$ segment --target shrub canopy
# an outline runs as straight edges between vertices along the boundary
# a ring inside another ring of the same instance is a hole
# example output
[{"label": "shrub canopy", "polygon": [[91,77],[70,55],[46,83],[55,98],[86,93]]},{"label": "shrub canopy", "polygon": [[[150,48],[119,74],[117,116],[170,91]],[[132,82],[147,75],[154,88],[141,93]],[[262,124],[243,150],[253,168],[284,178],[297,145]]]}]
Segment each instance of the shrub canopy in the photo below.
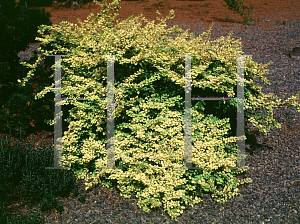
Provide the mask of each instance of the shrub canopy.
[{"label": "shrub canopy", "polygon": [[[211,28],[196,39],[191,33],[189,43],[185,39],[189,35],[177,26],[164,30],[166,20],[175,16],[173,11],[156,26],[152,20],[142,29],[140,20],[142,15],[122,21],[117,20],[118,24],[114,28],[112,24],[117,14],[112,19],[107,15],[113,10],[120,10],[118,6],[114,8],[105,5],[103,11],[95,17],[92,13],[83,24],[78,18],[81,27],[64,21],[58,25],[42,27],[41,32],[53,29],[57,30],[57,35],[47,35],[37,40],[44,41],[39,49],[41,54],[34,65],[24,64],[32,69],[21,83],[23,85],[30,79],[39,63],[44,60],[46,55],[69,55],[61,59],[63,72],[61,94],[67,98],[94,98],[105,97],[107,90],[107,58],[100,55],[123,55],[114,57],[115,73],[115,115],[115,132],[114,139],[115,165],[125,169],[98,169],[107,165],[105,132],[107,119],[106,114],[107,99],[82,101],[64,100],[61,105],[72,105],[69,116],[66,120],[69,124],[69,129],[65,132],[62,140],[64,153],[63,158],[64,166],[73,168],[79,179],[93,180],[86,184],[88,190],[94,183],[118,189],[122,196],[129,198],[133,195],[140,199],[138,205],[146,211],[162,205],[172,218],[176,219],[183,211],[185,205],[194,205],[202,200],[203,193],[211,194],[214,200],[222,201],[238,195],[237,185],[251,182],[250,178],[241,181],[236,179],[235,175],[247,169],[232,170],[228,167],[234,167],[236,161],[235,136],[229,134],[231,120],[227,117],[221,118],[205,113],[206,101],[192,102],[192,111],[193,167],[201,167],[199,170],[175,169],[184,165],[184,112],[185,58],[175,55],[201,55],[193,58],[191,71],[192,83],[196,96],[219,97],[235,97],[237,66],[237,59],[229,55],[242,55],[240,40],[231,39],[230,35],[226,38],[222,37],[214,41],[209,40]],[[253,83],[253,78],[258,78],[264,82],[270,84],[263,75],[268,71],[264,69],[268,65],[261,65],[253,61],[251,57],[245,57],[245,118],[265,135],[270,128],[281,126],[273,118],[273,107],[286,105],[300,108],[297,102],[299,97],[294,96],[282,102],[271,94],[263,94],[260,87]],[[236,102],[219,102],[218,107],[231,112],[236,110]],[[260,120],[255,119],[255,110],[266,109],[268,115]],[[37,94],[36,98],[40,98],[55,89],[53,84]],[[174,39],[166,37],[166,34],[175,32],[183,34]],[[54,78],[55,65],[51,65],[52,78]],[[49,124],[53,125],[53,119]]]}]

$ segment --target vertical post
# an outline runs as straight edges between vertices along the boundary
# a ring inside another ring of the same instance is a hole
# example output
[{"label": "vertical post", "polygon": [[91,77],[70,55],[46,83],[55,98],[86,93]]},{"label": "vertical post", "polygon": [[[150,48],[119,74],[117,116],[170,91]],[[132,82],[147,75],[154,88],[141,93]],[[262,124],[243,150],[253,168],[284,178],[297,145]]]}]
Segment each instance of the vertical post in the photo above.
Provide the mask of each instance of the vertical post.
[{"label": "vertical post", "polygon": [[198,55],[176,55],[179,56],[185,56],[185,107],[184,126],[185,124],[184,131],[184,160],[185,166],[183,167],[178,167],[175,169],[202,169],[198,167],[192,167],[192,118],[191,97],[191,90],[192,90],[191,86],[192,82],[191,77],[191,56],[200,56]]},{"label": "vertical post", "polygon": [[[244,121],[244,109],[245,105],[244,94],[244,90],[245,86],[244,81],[244,57],[247,56],[253,56],[251,55],[238,55],[237,58],[237,110],[237,167],[231,167],[231,169],[244,169],[245,167],[245,152]],[[233,56],[237,56],[235,55],[230,55]]]},{"label": "vertical post", "polygon": [[[107,151],[107,167],[98,167],[96,168],[103,169],[124,169],[124,167],[115,167],[115,163],[114,144],[114,110],[115,112],[114,103],[114,55],[106,55],[107,57],[107,131],[107,143],[106,147]],[[122,55],[117,55],[120,56]]]},{"label": "vertical post", "polygon": [[61,56],[65,56],[63,55],[46,55],[49,56],[54,56],[55,58],[55,76],[54,80],[55,96],[54,103],[55,107],[54,124],[54,167],[47,167],[44,169],[72,169],[68,167],[62,167],[61,161],[62,159],[62,124],[61,97]]}]

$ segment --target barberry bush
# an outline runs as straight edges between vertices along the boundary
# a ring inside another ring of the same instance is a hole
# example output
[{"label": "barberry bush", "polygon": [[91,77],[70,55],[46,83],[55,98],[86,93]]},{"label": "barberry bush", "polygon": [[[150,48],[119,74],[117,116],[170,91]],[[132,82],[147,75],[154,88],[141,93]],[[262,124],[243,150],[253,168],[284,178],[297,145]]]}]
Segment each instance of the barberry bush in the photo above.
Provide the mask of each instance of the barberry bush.
[{"label": "barberry bush", "polygon": [[[111,18],[111,11],[120,10],[119,6],[112,8],[113,3],[117,5],[119,1],[115,0],[112,4],[103,6],[103,11],[95,16],[91,14],[84,23],[78,19],[81,27],[65,21],[53,26],[42,26],[40,33],[56,29],[56,34],[45,35],[37,39],[44,42],[40,50],[41,54],[24,79],[18,80],[23,87],[35,75],[36,67],[49,55],[69,55],[61,58],[62,67],[61,90],[62,98],[96,98],[105,97],[107,92],[107,59],[105,55],[123,55],[114,57],[115,81],[114,85],[115,103],[114,119],[115,125],[114,143],[115,165],[124,169],[100,169],[107,166],[106,134],[107,122],[107,100],[88,100],[84,101],[68,100],[62,101],[62,107],[70,106],[69,115],[64,119],[69,125],[62,139],[64,153],[62,157],[64,166],[73,168],[78,179],[93,181],[86,184],[86,190],[98,184],[119,190],[122,197],[131,198],[134,194],[139,200],[138,205],[145,211],[162,206],[167,213],[175,220],[182,214],[185,206],[201,202],[203,194],[210,194],[216,202],[224,201],[238,195],[238,185],[250,183],[252,179],[237,180],[236,175],[247,170],[247,166],[243,169],[229,169],[236,166],[236,134],[231,132],[231,126],[237,118],[228,115],[230,111],[235,114],[237,103],[221,101],[210,109],[205,101],[192,101],[192,166],[201,169],[195,170],[175,169],[184,166],[184,150],[185,58],[176,55],[200,55],[192,58],[191,76],[192,80],[192,97],[235,97],[237,85],[237,60],[230,55],[242,55],[241,42],[229,36],[210,41],[210,29],[197,38],[191,33],[189,43],[185,39],[190,35],[177,26],[165,30],[166,20],[175,16],[173,11],[156,26],[152,20],[142,29],[140,19],[147,21],[142,15],[121,21],[117,20],[117,25],[113,26],[117,13]],[[263,94],[260,87],[253,82],[254,77],[270,84],[263,75],[269,71],[265,69],[270,63],[263,65],[253,61],[251,57],[245,57],[245,124],[251,124],[265,135],[269,129],[281,126],[273,119],[273,108],[283,106],[296,107],[300,112],[299,96],[293,96],[284,101],[271,94]],[[36,95],[36,100],[54,91],[54,82]],[[256,112],[262,109],[267,111],[266,117],[255,118]],[[174,39],[165,36],[176,32],[182,34]],[[53,62],[50,68],[52,72],[50,78],[54,79],[55,66]],[[215,110],[220,110],[219,114],[211,114]],[[53,125],[55,120],[51,119],[48,124]],[[246,134],[249,130],[245,127]]]}]

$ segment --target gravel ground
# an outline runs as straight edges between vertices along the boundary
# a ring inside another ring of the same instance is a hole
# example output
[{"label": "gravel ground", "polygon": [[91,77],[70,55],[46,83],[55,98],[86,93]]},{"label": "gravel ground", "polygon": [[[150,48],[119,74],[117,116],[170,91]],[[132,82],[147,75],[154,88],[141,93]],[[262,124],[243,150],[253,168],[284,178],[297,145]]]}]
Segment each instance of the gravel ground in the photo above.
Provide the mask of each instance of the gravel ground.
[{"label": "gravel ground", "polygon": [[[299,193],[300,187],[299,156],[300,143],[299,120],[300,115],[295,108],[282,107],[284,108],[274,108],[274,117],[276,121],[282,124],[282,128],[277,128],[269,131],[268,136],[261,136],[257,138],[261,146],[252,152],[253,156],[247,150],[246,166],[250,166],[250,170],[242,178],[252,178],[253,182],[245,186],[239,187],[240,194],[235,198],[227,201],[223,204],[217,203],[212,200],[208,194],[205,202],[194,206],[194,208],[186,209],[183,216],[178,219],[179,223],[300,223],[300,200]],[[275,27],[273,31],[261,30],[256,27],[248,26],[247,29],[242,29],[242,25],[233,25],[229,27],[224,27],[216,25],[212,28],[211,35],[211,41],[222,36],[227,36],[230,30],[234,31],[233,38],[241,38],[243,45],[242,51],[246,54],[251,54],[254,61],[265,64],[270,61],[275,62],[268,67],[270,73],[264,76],[270,80],[271,85],[263,84],[254,79],[254,81],[263,86],[262,93],[274,93],[280,98],[286,93],[288,97],[295,95],[300,91],[300,59],[292,59],[286,55],[295,47],[300,46],[300,21],[297,22],[289,22],[284,26]],[[209,28],[194,24],[197,28],[194,32],[196,37]],[[177,24],[185,30],[191,27],[174,23],[170,23],[173,25]]]},{"label": "gravel ground", "polygon": [[[300,198],[299,145],[300,141],[299,132],[299,114],[296,108],[274,108],[274,117],[276,121],[282,124],[282,128],[269,131],[267,136],[257,136],[259,145],[253,150],[249,150],[246,144],[246,151],[247,157],[245,161],[250,170],[244,174],[243,179],[250,177],[254,182],[244,186],[239,186],[239,195],[223,203],[214,202],[209,195],[204,195],[204,201],[194,206],[186,208],[182,216],[178,217],[178,223],[286,223],[300,223]],[[266,76],[270,81],[272,85],[262,84],[256,80],[253,80],[263,86],[262,93],[274,93],[280,97],[287,92],[287,98],[300,92],[300,59],[287,58],[287,54],[295,47],[300,46],[300,21],[297,22],[286,22],[286,26],[280,25],[269,31],[256,27],[232,24],[228,27],[215,25],[212,30],[211,40],[223,36],[227,36],[230,30],[234,31],[233,37],[242,39],[244,54],[251,54],[254,61],[265,64],[270,61],[275,62],[267,68],[271,71]],[[98,187],[94,191],[89,192],[85,202],[81,203],[75,200],[68,199],[64,200],[65,210],[59,218],[59,223],[174,223],[164,211],[160,210],[147,213],[142,211],[136,204],[136,200],[121,198],[111,190]],[[47,223],[58,223],[56,215],[52,214],[46,218]],[[195,34],[197,36],[209,28],[198,25]],[[177,24],[185,30],[190,27]],[[270,21],[275,23],[279,21]]]}]

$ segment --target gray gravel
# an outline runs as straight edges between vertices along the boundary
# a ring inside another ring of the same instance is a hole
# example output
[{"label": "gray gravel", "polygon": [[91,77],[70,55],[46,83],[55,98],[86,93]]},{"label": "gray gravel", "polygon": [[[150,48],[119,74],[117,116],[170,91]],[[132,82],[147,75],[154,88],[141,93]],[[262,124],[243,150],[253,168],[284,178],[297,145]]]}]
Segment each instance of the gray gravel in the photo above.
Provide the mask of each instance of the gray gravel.
[{"label": "gray gravel", "polygon": [[[282,124],[282,128],[277,128],[269,131],[268,136],[261,136],[257,138],[261,146],[252,152],[253,156],[247,150],[246,166],[251,168],[242,178],[252,178],[253,182],[248,185],[239,187],[239,195],[223,204],[214,202],[208,194],[205,201],[194,206],[194,208],[187,208],[182,216],[178,218],[179,223],[291,223],[300,223],[300,198],[299,194],[300,186],[299,158],[300,142],[299,121],[300,113],[294,108],[274,108],[274,117],[276,121]],[[275,62],[268,67],[270,73],[264,76],[270,80],[271,85],[264,84],[255,80],[255,82],[263,86],[262,93],[274,93],[280,98],[286,93],[288,97],[295,95],[300,91],[300,59],[292,59],[286,55],[295,47],[300,47],[300,21],[296,22],[287,22],[286,25],[279,25],[272,30],[268,31],[259,29],[259,27],[249,26],[245,29],[241,29],[243,25],[232,24],[229,28],[216,25],[212,28],[211,37],[212,41],[222,36],[227,36],[230,30],[234,31],[233,38],[241,38],[243,45],[242,51],[246,54],[251,54],[254,61],[265,64],[270,61]],[[199,25],[194,32],[196,37],[209,28]],[[171,22],[172,26],[176,24],[185,30],[191,27]],[[271,21],[276,23],[281,21]],[[171,222],[161,222],[164,223],[173,223]]]},{"label": "gray gravel", "polygon": [[[214,202],[209,195],[204,195],[203,201],[192,208],[188,206],[178,219],[178,223],[255,223],[259,224],[270,223],[300,223],[300,198],[299,193],[300,187],[299,156],[300,145],[299,128],[299,114],[295,108],[283,108],[274,109],[274,119],[282,124],[282,129],[272,129],[266,137],[261,136],[257,137],[259,145],[253,150],[246,149],[247,156],[245,165],[251,168],[242,178],[250,178],[254,181],[247,185],[239,186],[239,195],[223,203]],[[223,36],[227,36],[229,31],[234,30],[233,38],[242,38],[244,54],[252,54],[253,60],[265,64],[270,61],[275,62],[267,68],[271,71],[265,76],[270,79],[271,85],[263,85],[262,93],[274,93],[280,97],[287,92],[287,98],[300,92],[300,59],[287,58],[287,54],[295,47],[300,46],[300,21],[296,22],[286,22],[285,26],[281,25],[270,31],[261,30],[256,26],[249,26],[245,29],[240,25],[233,24],[227,27],[215,25],[212,30],[211,40]],[[68,222],[62,223],[77,223],[80,217],[85,221],[87,215],[98,223],[174,223],[162,209],[147,213],[129,203],[130,199],[118,201],[114,198],[113,203],[108,205],[105,199],[97,206],[97,210],[89,209],[87,214],[81,209],[71,209],[78,216],[73,215],[67,216]],[[195,35],[197,36],[208,29],[208,27],[198,25]],[[177,24],[185,30],[190,27]],[[277,22],[281,21],[271,21],[266,17],[264,21]]]}]

